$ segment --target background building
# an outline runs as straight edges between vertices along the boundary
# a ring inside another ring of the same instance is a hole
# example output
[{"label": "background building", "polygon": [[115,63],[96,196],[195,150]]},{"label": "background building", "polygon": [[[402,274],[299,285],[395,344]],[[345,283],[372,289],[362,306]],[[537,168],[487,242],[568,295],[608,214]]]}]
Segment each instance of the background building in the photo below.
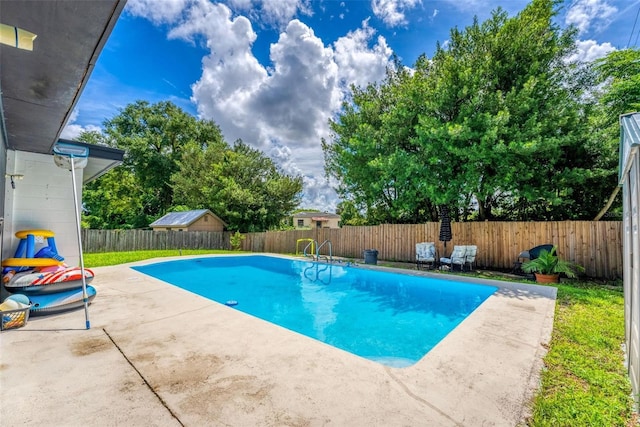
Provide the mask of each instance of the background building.
[{"label": "background building", "polygon": [[206,209],[181,212],[171,212],[150,224],[154,231],[207,231],[218,232],[223,231],[227,224],[209,210]]},{"label": "background building", "polygon": [[341,215],[323,212],[300,212],[293,215],[293,226],[297,229],[329,228],[340,228]]}]

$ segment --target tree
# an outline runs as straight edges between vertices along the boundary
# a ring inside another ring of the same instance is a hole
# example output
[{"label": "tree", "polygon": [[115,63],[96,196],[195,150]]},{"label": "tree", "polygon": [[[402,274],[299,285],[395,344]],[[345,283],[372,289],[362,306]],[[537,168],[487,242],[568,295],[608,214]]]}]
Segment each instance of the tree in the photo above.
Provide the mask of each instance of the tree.
[{"label": "tree", "polygon": [[535,0],[516,16],[511,19],[499,8],[481,25],[477,20],[463,31],[453,28],[447,48],[438,45],[433,59],[419,58],[410,74],[397,65],[383,83],[362,89],[354,88],[352,101],[345,105],[341,114],[331,125],[333,133],[331,142],[323,141],[327,173],[339,181],[339,195],[365,208],[368,222],[410,222],[437,219],[436,205],[455,207],[454,214],[465,219],[562,219],[574,212],[571,207],[585,198],[585,179],[599,155],[585,147],[589,104],[584,102],[584,80],[580,70],[566,60],[575,49],[575,29],[562,30],[553,23],[555,0]]},{"label": "tree", "polygon": [[211,145],[225,144],[221,133],[217,125],[210,121],[198,120],[170,102],[160,102],[152,105],[145,101],[137,101],[123,108],[120,114],[104,123],[104,132],[110,145],[125,150],[125,157],[122,167],[130,171],[135,177],[135,190],[142,206],[138,221],[132,225],[136,227],[147,226],[150,221],[166,213],[174,204],[171,177],[178,169],[177,163],[186,144],[194,144],[203,149]]},{"label": "tree", "polygon": [[433,184],[446,183],[446,188],[439,189],[445,199],[441,203],[466,209],[473,200],[477,205],[477,219],[482,220],[495,218],[522,219],[532,214],[539,219],[557,219],[570,203],[572,178],[576,179],[584,168],[570,162],[581,151],[585,117],[579,105],[580,88],[570,84],[571,66],[563,60],[574,50],[575,30],[562,31],[553,24],[553,0],[535,0],[515,17],[510,19],[500,8],[483,24],[475,23],[463,31],[452,30],[448,49],[438,48],[425,74],[419,67],[418,78],[423,78],[428,111],[421,116],[417,131],[419,143],[424,150],[426,163],[438,170]]},{"label": "tree", "polygon": [[287,175],[268,157],[239,140],[231,147],[211,146],[201,149],[195,144],[190,144],[186,147],[178,164],[179,170],[172,177],[173,188],[177,195],[175,201],[197,208],[209,208],[226,221],[230,230],[245,232],[262,231],[278,227],[283,219],[298,205],[302,186],[302,178]]},{"label": "tree", "polygon": [[[594,68],[600,90],[595,94],[599,101],[591,117],[590,148],[600,152],[599,161],[594,170],[594,175],[599,179],[594,179],[589,188],[599,188],[602,193],[611,193],[607,202],[596,216],[599,220],[615,202],[619,188],[617,184],[618,178],[618,150],[620,134],[619,115],[640,110],[640,49],[628,49],[611,52],[605,57],[595,61]],[[620,198],[614,206],[614,211],[621,216],[622,210]],[[596,204],[599,208],[602,204]]]},{"label": "tree", "polygon": [[417,155],[419,148],[414,142],[416,125],[422,102],[420,94],[413,91],[411,73],[396,61],[395,68],[388,70],[386,80],[380,84],[371,84],[363,89],[352,87],[352,99],[343,104],[343,111],[338,119],[330,122],[332,133],[331,141],[322,140],[322,145],[325,158],[325,169],[328,175],[335,177],[339,183],[337,191],[342,198],[350,200],[357,206],[362,206],[366,212],[367,222],[373,224],[387,222],[422,222],[438,218],[431,193],[423,191],[424,175],[430,173],[420,164]]},{"label": "tree", "polygon": [[[116,167],[105,174],[98,179],[86,184],[83,190],[83,222],[86,227],[96,229],[131,228],[142,221],[139,217],[142,210],[142,205],[138,195],[136,178],[132,171],[126,168]],[[84,132],[79,136],[78,140],[97,145],[108,145],[105,135],[98,132]]]},{"label": "tree", "polygon": [[126,106],[115,118],[105,121],[105,133],[84,133],[80,139],[85,141],[125,149],[123,164],[87,186],[84,194],[85,210],[85,223],[92,228],[135,228],[144,227],[168,211],[202,208],[210,209],[227,222],[231,230],[250,231],[261,231],[278,226],[284,217],[297,206],[302,188],[302,178],[284,175],[271,159],[239,140],[232,148],[225,142],[217,125],[211,121],[197,120],[170,102],[162,102],[151,105],[143,100]]},{"label": "tree", "polygon": [[336,208],[336,213],[341,216],[341,225],[347,225],[356,226],[367,225],[366,219],[358,209],[352,201],[344,200],[339,202]]}]

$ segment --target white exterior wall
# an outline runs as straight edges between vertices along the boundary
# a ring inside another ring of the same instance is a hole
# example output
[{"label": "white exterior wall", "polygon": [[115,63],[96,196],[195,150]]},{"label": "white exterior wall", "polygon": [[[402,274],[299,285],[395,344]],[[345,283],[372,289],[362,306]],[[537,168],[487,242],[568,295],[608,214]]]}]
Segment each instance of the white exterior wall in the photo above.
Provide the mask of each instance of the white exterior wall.
[{"label": "white exterior wall", "polygon": [[[12,190],[9,177],[5,179],[4,199],[5,203],[2,259],[13,257],[19,241],[15,236],[16,231],[31,229],[46,229],[54,232],[56,245],[59,254],[65,258],[65,263],[71,266],[79,266],[79,257],[76,218],[74,208],[71,172],[56,166],[53,160],[53,155],[49,155],[9,150],[7,153],[6,174],[22,174],[23,178],[15,181],[16,188]],[[75,171],[78,201],[82,201],[82,168]],[[44,238],[44,244],[37,242],[36,251],[47,244]]]},{"label": "white exterior wall", "polygon": [[620,151],[619,183],[622,187],[623,195],[623,275],[624,297],[625,332],[628,372],[632,387],[632,394],[637,406],[640,402],[640,149],[640,113],[621,116],[622,129]]},{"label": "white exterior wall", "polygon": [[[9,181],[6,177],[6,162],[0,161],[0,173],[4,180],[0,181],[0,194],[4,194],[6,186]],[[7,152],[2,125],[0,122],[0,159],[5,159]],[[0,216],[4,222],[5,210],[5,201],[3,197],[0,201]],[[0,230],[2,230],[2,226],[0,223]],[[2,237],[2,233],[0,233],[0,240]],[[0,242],[0,253],[2,247]]]},{"label": "white exterior wall", "polygon": [[336,229],[339,228],[339,223],[340,219],[338,218],[329,218],[329,221],[325,223],[323,223],[323,227],[332,228]]},{"label": "white exterior wall", "polygon": [[623,251],[625,255],[624,276],[625,298],[625,321],[627,344],[628,370],[633,390],[633,394],[637,401],[640,390],[640,272],[638,255],[640,250],[640,238],[639,234],[640,222],[639,201],[640,187],[640,175],[637,149],[632,156],[633,160],[626,177],[624,196],[626,196],[623,207],[624,228],[625,235],[623,241],[625,246]]}]

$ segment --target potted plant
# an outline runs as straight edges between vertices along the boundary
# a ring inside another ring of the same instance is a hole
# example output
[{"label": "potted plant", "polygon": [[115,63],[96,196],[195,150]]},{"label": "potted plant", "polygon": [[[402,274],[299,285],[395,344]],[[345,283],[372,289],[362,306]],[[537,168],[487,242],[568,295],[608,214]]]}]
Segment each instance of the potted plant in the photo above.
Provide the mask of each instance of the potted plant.
[{"label": "potted plant", "polygon": [[550,251],[542,250],[537,258],[531,260],[523,263],[522,270],[527,273],[534,273],[537,283],[559,283],[559,277],[562,272],[569,278],[576,278],[578,272],[584,271],[584,267],[561,259],[556,254],[556,245]]}]

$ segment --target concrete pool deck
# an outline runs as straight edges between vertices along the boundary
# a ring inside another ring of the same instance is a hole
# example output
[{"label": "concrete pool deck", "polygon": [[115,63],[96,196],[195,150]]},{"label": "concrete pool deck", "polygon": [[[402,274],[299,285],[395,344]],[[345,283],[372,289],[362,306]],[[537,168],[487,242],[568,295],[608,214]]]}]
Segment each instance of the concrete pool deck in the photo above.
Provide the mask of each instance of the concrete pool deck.
[{"label": "concrete pool deck", "polygon": [[[91,329],[86,331],[84,310],[31,318],[25,327],[0,333],[0,421],[2,425],[81,426],[181,426],[517,426],[527,415],[529,402],[538,385],[540,369],[553,326],[556,288],[445,275],[437,277],[491,284],[501,287],[417,364],[406,368],[390,368],[359,357],[191,293],[135,271],[129,266],[161,261],[156,259],[125,265],[95,268],[94,286],[99,293],[89,308]],[[425,275],[429,273],[378,267],[385,270]]]}]

